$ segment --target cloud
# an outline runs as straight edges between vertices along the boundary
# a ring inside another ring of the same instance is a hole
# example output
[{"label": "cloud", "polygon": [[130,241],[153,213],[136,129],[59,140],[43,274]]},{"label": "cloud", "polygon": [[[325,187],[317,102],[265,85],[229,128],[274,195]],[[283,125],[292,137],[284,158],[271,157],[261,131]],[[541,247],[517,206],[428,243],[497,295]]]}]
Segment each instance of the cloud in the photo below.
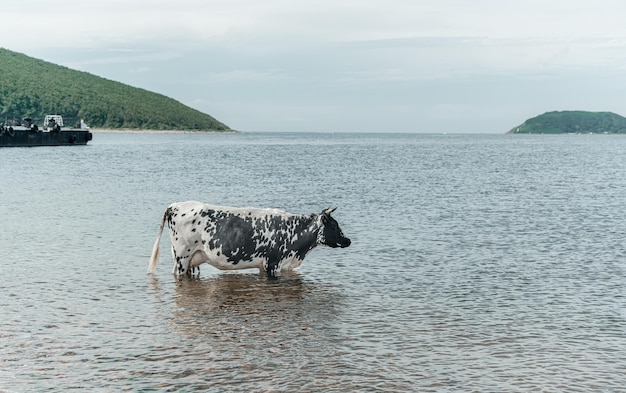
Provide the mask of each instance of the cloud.
[{"label": "cloud", "polygon": [[[64,0],[45,2],[34,0],[9,0],[9,4],[3,4],[3,24],[11,28],[28,25],[28,29],[20,29],[22,37],[3,37],[15,43],[20,42],[32,47],[55,45],[55,41],[40,39],[44,37],[61,38],[57,45],[81,46],[91,44],[124,43],[131,45],[135,42],[166,39],[204,41],[215,39],[308,42],[381,40],[410,37],[483,37],[498,38],[541,37],[610,37],[624,35],[623,16],[626,10],[626,4],[620,0],[529,0],[522,2],[487,0],[477,0],[470,2],[463,0],[418,1],[410,0],[370,0],[366,2],[354,0],[335,1],[327,0],[268,0],[261,2],[250,0],[208,0],[150,1],[94,0],[90,1]],[[71,28],[50,28],[56,25],[71,26]]]},{"label": "cloud", "polygon": [[265,72],[249,69],[238,69],[236,70],[231,70],[223,72],[214,72],[209,74],[210,78],[208,82],[211,83],[229,83],[233,82],[242,83],[260,82],[271,81],[271,82],[286,78],[287,77],[278,70]]},{"label": "cloud", "polygon": [[[67,48],[98,51],[109,56],[96,55],[93,62],[143,62],[150,55],[155,62],[168,60],[170,56],[188,56],[196,52],[219,51],[243,59],[271,61],[270,56],[285,57],[284,53],[307,58],[306,51],[334,55],[341,62],[342,53],[334,49],[346,50],[361,65],[395,62],[398,66],[388,67],[380,77],[395,78],[410,77],[405,69],[410,67],[423,76],[454,73],[462,69],[508,69],[515,71],[531,67],[567,64],[586,66],[594,62],[608,65],[622,60],[626,30],[621,15],[626,14],[626,4],[620,0],[553,0],[529,0],[522,2],[479,0],[468,2],[464,0],[417,1],[401,0],[337,1],[323,0],[269,0],[262,2],[247,0],[211,0],[149,1],[95,0],[91,1],[63,0],[48,2],[33,0],[15,0],[3,7],[3,30],[21,32],[0,38],[0,46],[24,52]],[[110,56],[113,49],[134,51]],[[136,53],[141,48],[149,49],[152,53]],[[25,9],[29,10],[27,20],[23,17]]]}]

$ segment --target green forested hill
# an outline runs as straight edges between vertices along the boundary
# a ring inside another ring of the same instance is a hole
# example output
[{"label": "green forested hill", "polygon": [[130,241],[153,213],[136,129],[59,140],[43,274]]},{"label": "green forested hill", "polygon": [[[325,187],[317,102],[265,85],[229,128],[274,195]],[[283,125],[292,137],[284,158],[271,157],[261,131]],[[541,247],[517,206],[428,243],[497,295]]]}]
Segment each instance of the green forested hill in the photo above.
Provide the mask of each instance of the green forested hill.
[{"label": "green forested hill", "polygon": [[61,114],[68,126],[82,118],[93,128],[128,129],[185,130],[204,130],[227,131],[229,127],[206,114],[186,106],[175,100],[162,95],[95,76],[88,73],[74,70],[0,48],[0,123],[9,120],[20,120],[25,117],[31,117],[34,121],[41,122],[46,114]]},{"label": "green forested hill", "polygon": [[551,134],[566,133],[626,133],[626,118],[611,112],[562,111],[555,111],[545,113],[536,117],[527,120],[522,124],[509,131],[509,133]]}]

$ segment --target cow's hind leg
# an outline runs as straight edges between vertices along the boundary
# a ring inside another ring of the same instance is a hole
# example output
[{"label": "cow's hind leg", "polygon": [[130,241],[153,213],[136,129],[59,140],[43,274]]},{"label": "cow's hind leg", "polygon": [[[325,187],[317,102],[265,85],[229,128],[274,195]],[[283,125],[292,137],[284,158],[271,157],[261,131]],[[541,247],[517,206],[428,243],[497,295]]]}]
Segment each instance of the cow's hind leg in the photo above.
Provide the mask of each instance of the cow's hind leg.
[{"label": "cow's hind leg", "polygon": [[189,273],[189,268],[191,257],[190,253],[184,249],[181,252],[180,249],[177,253],[176,247],[172,246],[172,253],[174,261],[174,268],[172,273],[179,277]]},{"label": "cow's hind leg", "polygon": [[171,248],[172,258],[174,262],[173,271],[172,269],[172,274],[176,274],[177,270],[177,262],[176,253],[174,247],[172,246]]},{"label": "cow's hind leg", "polygon": [[198,275],[199,275],[200,271],[199,265],[208,261],[208,257],[206,253],[202,250],[198,250],[193,253],[193,254],[190,259],[189,266],[190,269],[189,272],[191,276]]}]

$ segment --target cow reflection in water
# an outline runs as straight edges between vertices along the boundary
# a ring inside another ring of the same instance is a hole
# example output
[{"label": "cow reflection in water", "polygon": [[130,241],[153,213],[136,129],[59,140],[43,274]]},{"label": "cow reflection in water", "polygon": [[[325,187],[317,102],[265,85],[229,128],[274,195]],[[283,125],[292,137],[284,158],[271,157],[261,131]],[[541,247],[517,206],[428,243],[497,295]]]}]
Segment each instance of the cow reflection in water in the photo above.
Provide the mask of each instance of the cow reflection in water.
[{"label": "cow reflection in water", "polygon": [[268,280],[261,274],[223,273],[211,278],[193,278],[175,281],[175,309],[173,322],[177,330],[189,337],[215,337],[213,344],[244,340],[253,344],[257,338],[265,340],[265,345],[271,344],[272,337],[280,341],[292,336],[300,336],[309,330],[333,322],[341,306],[341,302],[335,289],[331,286],[303,279],[301,275],[295,272],[282,275],[278,280]]}]

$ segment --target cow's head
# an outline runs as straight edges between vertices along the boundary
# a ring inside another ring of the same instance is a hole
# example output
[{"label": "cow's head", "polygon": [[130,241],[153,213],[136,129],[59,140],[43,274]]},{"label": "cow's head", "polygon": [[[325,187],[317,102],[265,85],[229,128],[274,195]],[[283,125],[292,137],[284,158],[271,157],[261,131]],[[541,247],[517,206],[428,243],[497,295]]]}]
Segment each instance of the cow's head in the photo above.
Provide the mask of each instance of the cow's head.
[{"label": "cow's head", "polygon": [[331,213],[335,211],[337,208],[331,209],[330,208],[325,210],[319,215],[320,219],[320,230],[318,239],[318,243],[324,245],[334,248],[339,247],[344,248],[350,246],[351,242],[347,237],[345,237],[336,220],[331,217]]}]

